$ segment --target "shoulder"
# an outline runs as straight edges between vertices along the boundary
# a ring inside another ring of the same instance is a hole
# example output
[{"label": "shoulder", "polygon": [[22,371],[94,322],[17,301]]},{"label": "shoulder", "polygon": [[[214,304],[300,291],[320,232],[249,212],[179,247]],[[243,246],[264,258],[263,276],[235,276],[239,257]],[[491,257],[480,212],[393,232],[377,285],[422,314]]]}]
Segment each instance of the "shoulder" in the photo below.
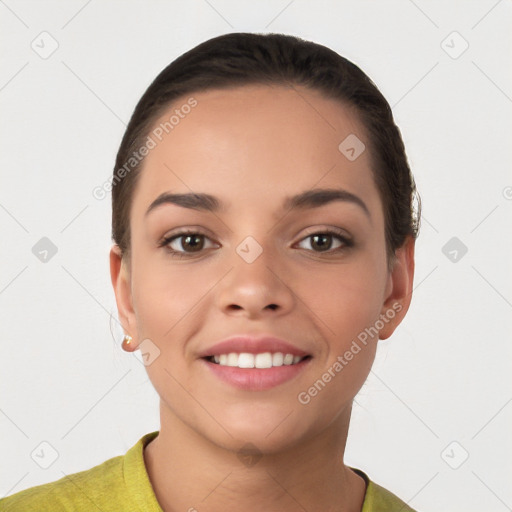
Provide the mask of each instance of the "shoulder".
[{"label": "shoulder", "polygon": [[364,479],[366,483],[366,491],[361,512],[416,512],[397,496],[390,491],[379,485],[370,479],[367,474],[359,469],[351,468],[354,471]]},{"label": "shoulder", "polygon": [[[0,500],[0,511],[5,512],[75,512],[97,510],[104,512],[117,511],[125,509],[125,505],[134,506],[137,501],[145,502],[150,501],[152,490],[144,468],[143,453],[143,447],[159,433],[157,431],[145,435],[123,455],[116,456],[90,469],[66,475],[58,480],[26,489]],[[155,501],[151,510],[159,510]]]},{"label": "shoulder", "polygon": [[87,470],[67,475],[58,480],[26,489],[0,500],[0,509],[6,512],[10,511],[15,512],[20,511],[33,512],[80,510],[107,510],[105,499],[108,495],[108,501],[114,498],[120,488],[123,481],[122,466],[124,456],[117,456]]},{"label": "shoulder", "polygon": [[[388,490],[373,482],[371,480],[367,491],[368,505],[367,509],[363,507],[362,512],[372,512],[376,511],[383,512],[416,512],[397,496]],[[366,507],[366,499],[364,504]]]}]

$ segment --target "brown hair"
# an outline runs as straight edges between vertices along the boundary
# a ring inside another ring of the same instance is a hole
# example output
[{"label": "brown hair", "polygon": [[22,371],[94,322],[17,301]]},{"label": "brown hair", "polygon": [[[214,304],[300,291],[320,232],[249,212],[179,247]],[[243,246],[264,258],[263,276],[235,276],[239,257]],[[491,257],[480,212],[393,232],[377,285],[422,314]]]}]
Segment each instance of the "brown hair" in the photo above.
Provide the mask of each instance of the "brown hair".
[{"label": "brown hair", "polygon": [[[135,188],[144,160],[134,157],[144,145],[155,122],[176,99],[192,93],[214,89],[224,89],[251,84],[262,84],[291,86],[297,85],[321,92],[324,96],[355,108],[367,132],[374,177],[384,208],[386,244],[389,264],[393,260],[396,249],[402,246],[408,235],[416,238],[418,233],[421,204],[409,166],[400,132],[394,121],[390,105],[368,76],[357,66],[327,47],[294,36],[282,34],[230,33],[207,40],[183,54],[166,67],[154,80],[138,102],[127,127],[117,154],[112,185],[112,239],[120,248],[124,257],[130,258],[130,233],[129,216]],[[417,197],[417,212],[413,207]]]}]

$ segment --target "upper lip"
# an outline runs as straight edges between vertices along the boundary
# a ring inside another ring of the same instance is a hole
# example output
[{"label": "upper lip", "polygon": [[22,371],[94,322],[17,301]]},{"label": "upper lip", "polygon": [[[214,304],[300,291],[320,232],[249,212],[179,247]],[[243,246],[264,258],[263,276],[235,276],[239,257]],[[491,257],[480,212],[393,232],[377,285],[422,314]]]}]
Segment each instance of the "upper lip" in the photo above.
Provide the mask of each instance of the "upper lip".
[{"label": "upper lip", "polygon": [[303,357],[310,354],[295,346],[289,342],[272,336],[264,336],[256,337],[249,335],[236,335],[217,343],[200,352],[199,357],[208,357],[216,355],[234,353],[250,353],[255,354],[269,352],[273,353],[280,352],[284,354],[290,354]]}]

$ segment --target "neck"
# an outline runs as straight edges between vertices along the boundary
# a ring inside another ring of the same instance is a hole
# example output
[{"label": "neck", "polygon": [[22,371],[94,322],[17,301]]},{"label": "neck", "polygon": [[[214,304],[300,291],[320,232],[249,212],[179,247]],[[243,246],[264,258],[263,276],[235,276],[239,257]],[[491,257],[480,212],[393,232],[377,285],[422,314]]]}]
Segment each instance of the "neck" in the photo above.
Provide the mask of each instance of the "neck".
[{"label": "neck", "polygon": [[155,494],[164,512],[173,512],[178,510],[217,511],[261,510],[286,512],[308,510],[360,512],[365,495],[365,482],[361,477],[345,466],[343,459],[349,424],[351,408],[341,414],[322,434],[301,443],[300,447],[293,447],[283,451],[243,457],[238,453],[213,443],[190,428],[161,403],[160,407],[161,421],[160,433],[144,450],[145,465]]}]

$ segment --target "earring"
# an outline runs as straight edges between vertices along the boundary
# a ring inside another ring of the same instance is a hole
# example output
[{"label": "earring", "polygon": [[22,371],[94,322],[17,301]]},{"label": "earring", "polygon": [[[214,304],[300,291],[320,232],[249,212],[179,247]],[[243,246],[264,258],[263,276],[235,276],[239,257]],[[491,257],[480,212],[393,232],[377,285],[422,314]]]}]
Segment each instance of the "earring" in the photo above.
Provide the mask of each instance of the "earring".
[{"label": "earring", "polygon": [[129,346],[133,339],[131,336],[127,335],[125,335],[123,339],[122,346],[122,347],[125,351],[129,351]]}]

